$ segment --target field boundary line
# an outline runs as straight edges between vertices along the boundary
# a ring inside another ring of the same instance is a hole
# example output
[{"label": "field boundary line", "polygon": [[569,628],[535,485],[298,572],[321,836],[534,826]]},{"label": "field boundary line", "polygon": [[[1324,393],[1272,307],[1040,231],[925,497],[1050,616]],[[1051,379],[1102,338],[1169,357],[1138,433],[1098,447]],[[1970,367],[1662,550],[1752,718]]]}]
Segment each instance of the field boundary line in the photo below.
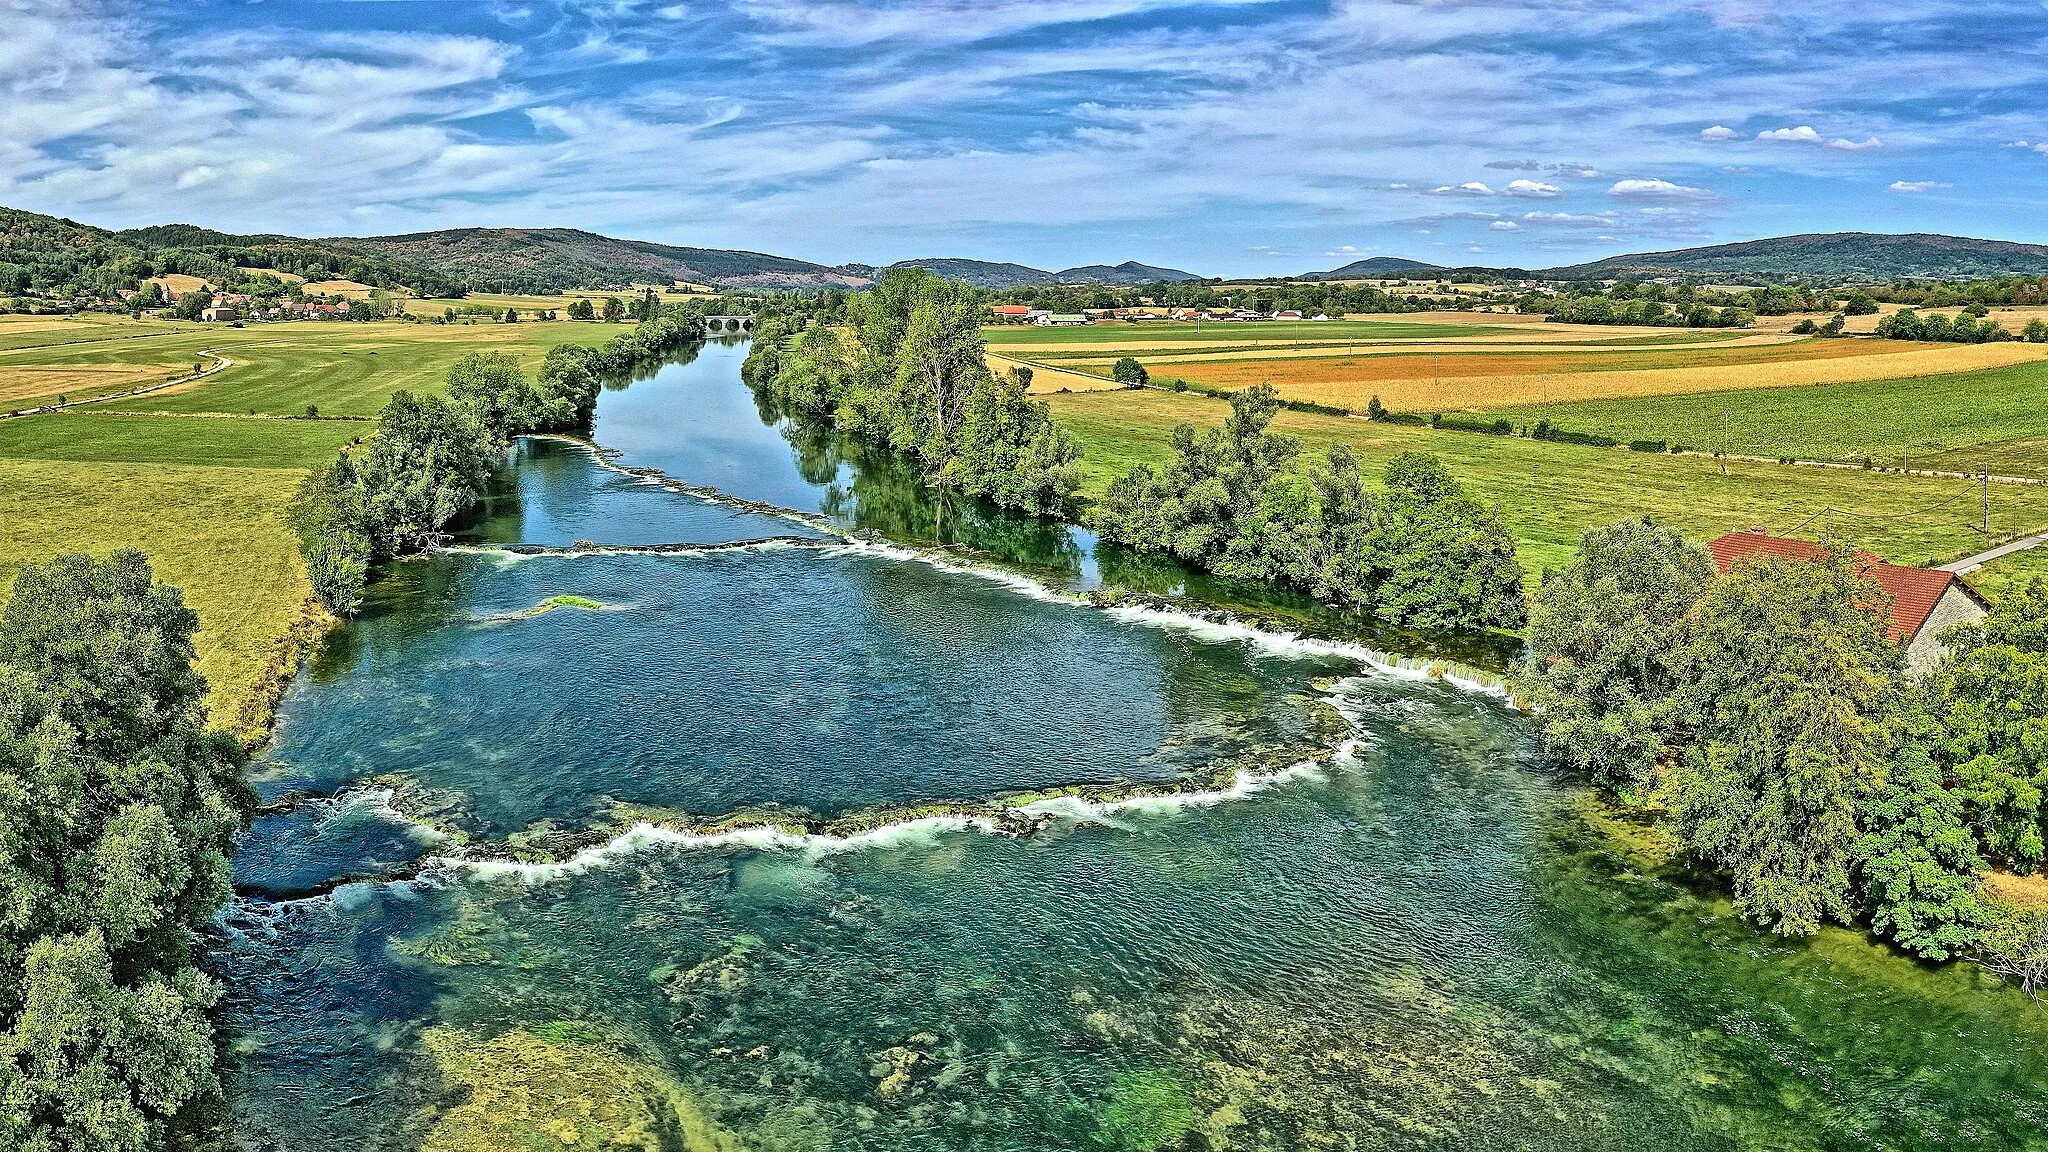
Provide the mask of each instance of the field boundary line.
[{"label": "field boundary line", "polygon": [[49,413],[91,404],[136,397],[199,380],[232,366],[235,362],[214,349],[201,349],[197,355],[210,357],[215,361],[200,371],[130,391],[0,413],[0,420]]}]

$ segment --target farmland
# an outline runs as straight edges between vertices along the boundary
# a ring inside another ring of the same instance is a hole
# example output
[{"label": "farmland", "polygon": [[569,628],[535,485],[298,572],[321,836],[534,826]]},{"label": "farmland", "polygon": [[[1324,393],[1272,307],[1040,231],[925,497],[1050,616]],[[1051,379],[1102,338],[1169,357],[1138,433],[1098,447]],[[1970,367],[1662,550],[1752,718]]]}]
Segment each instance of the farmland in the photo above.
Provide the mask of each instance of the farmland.
[{"label": "farmland", "polygon": [[[1702,538],[1752,524],[1811,537],[1830,524],[1854,544],[1909,565],[1944,561],[1978,548],[1976,488],[1968,482],[1847,469],[1828,469],[1730,461],[1724,477],[1713,459],[1612,450],[1370,422],[1355,418],[1283,411],[1274,427],[1301,437],[1312,454],[1338,441],[1350,444],[1370,470],[1401,451],[1426,451],[1439,456],[1485,498],[1499,503],[1518,542],[1521,562],[1533,575],[1564,562],[1582,530],[1618,519],[1648,515]],[[1137,463],[1156,463],[1168,455],[1168,437],[1176,422],[1217,426],[1229,410],[1222,401],[1202,396],[1147,390],[1052,395],[1046,398],[1056,418],[1084,443],[1084,496],[1099,497],[1115,477]],[[2048,524],[2048,486],[1992,485],[1990,491],[1992,530],[2005,534]]]},{"label": "farmland", "polygon": [[[0,324],[0,390],[33,390],[22,383],[59,370],[133,369],[146,383],[188,370],[202,349],[219,349],[233,366],[169,390],[0,423],[0,599],[21,565],[64,551],[141,547],[200,615],[200,666],[213,687],[208,703],[217,719],[250,738],[267,724],[264,703],[281,654],[316,616],[297,550],[282,513],[305,473],[369,428],[366,422],[397,389],[437,390],[451,362],[472,350],[507,349],[532,367],[556,342],[599,342],[617,330],[610,326],[577,324],[455,325],[300,323],[234,329],[147,321],[10,317]],[[302,419],[308,404],[318,407],[323,419]]]},{"label": "farmland", "polygon": [[[1772,330],[1697,330],[1547,324],[1526,316],[1437,313],[1429,321],[1400,318],[1315,324],[1119,324],[1073,328],[990,328],[991,349],[1039,365],[1100,377],[1123,355],[1139,359],[1159,383],[1179,379],[1198,389],[1231,391],[1268,382],[1284,397],[1362,412],[1376,395],[1393,412],[1481,412],[1581,401],[1906,380],[2048,362],[2048,346],[2017,343],[1974,345],[1922,344],[1873,339],[1823,340]],[[1048,393],[1069,385],[1047,379],[1033,389]]]},{"label": "farmland", "polygon": [[2048,477],[2048,445],[2030,437],[2048,436],[2048,364],[2026,363],[1974,372],[1826,385],[1504,407],[1484,412],[1523,425],[1545,418],[1560,428],[1626,439],[1660,439],[1718,451],[1722,446],[1723,411],[1727,413],[1726,451],[1737,454],[1824,460],[1853,460],[1865,457],[1896,466],[1903,455],[1909,465],[1965,471],[1989,465],[1999,474]]}]

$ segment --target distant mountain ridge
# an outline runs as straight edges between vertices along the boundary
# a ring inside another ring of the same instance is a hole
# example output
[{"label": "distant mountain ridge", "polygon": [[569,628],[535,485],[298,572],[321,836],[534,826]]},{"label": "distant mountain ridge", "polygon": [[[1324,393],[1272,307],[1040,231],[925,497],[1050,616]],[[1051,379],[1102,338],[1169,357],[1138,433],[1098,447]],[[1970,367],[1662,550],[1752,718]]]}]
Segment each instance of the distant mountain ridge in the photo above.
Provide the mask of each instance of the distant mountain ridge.
[{"label": "distant mountain ridge", "polygon": [[1625,255],[1545,270],[1541,275],[1567,279],[1662,274],[1861,278],[1878,279],[1895,277],[1962,278],[2018,274],[2048,274],[2048,245],[1921,233],[1895,234],[1849,232],[1787,236],[1687,249]]},{"label": "distant mountain ridge", "polygon": [[1375,279],[1389,277],[1401,277],[1421,273],[1437,273],[1449,270],[1442,266],[1399,257],[1377,256],[1355,261],[1327,272],[1304,274],[1296,279],[1318,280]]},{"label": "distant mountain ridge", "polygon": [[1921,233],[1899,234],[1847,232],[1788,236],[1684,249],[1620,255],[1582,263],[1535,270],[1481,266],[1449,267],[1396,257],[1370,257],[1327,272],[1304,273],[1295,279],[1312,281],[1423,276],[1441,277],[1469,273],[1502,277],[1564,280],[1659,276],[1785,279],[1808,278],[1855,280],[1966,278],[2048,274],[2048,245]]},{"label": "distant mountain ridge", "polygon": [[[1181,282],[1203,279],[1199,275],[1181,270],[1128,261],[1117,265],[1086,265],[1051,272],[1014,263],[985,261],[965,258],[918,258],[895,262],[887,268],[919,267],[945,278],[959,280],[982,288],[999,289],[1023,286],[1096,285],[1119,287],[1162,282]],[[875,275],[887,269],[869,269]],[[867,267],[855,265],[846,268]]]},{"label": "distant mountain ridge", "polygon": [[366,238],[334,238],[327,242],[422,264],[462,278],[475,289],[489,291],[563,291],[679,281],[725,288],[789,289],[866,286],[868,279],[811,262],[750,251],[681,247],[652,242],[617,239],[581,230],[560,228],[466,228]]}]

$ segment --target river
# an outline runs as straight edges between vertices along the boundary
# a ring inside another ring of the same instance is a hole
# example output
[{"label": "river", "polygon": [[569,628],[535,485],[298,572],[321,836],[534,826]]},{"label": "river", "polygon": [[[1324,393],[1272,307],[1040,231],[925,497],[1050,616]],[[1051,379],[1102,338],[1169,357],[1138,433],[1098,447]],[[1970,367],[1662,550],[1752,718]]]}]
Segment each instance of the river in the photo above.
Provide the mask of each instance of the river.
[{"label": "river", "polygon": [[[1142,609],[1103,610],[1070,595],[1105,582],[1203,592],[1193,577],[1098,545],[1087,533],[934,496],[896,459],[780,422],[738,380],[743,343],[712,343],[603,393],[593,433],[612,461],[565,441],[526,440],[509,482],[456,549],[398,564],[292,688],[256,782],[267,798],[314,796],[262,819],[247,837],[212,962],[228,981],[229,1109],[242,1147],[284,1150],[634,1147],[654,1149],[1505,1148],[2016,1148],[2048,1146],[2048,1014],[1968,965],[1922,966],[1847,930],[1789,942],[1754,930],[1656,838],[1537,763],[1524,723],[1491,694],[1361,661],[1355,648],[1288,640]],[[959,814],[995,796],[1043,791],[1027,837],[994,832]],[[856,832],[685,834],[736,812]],[[803,514],[794,518],[674,491],[621,465]],[[998,566],[932,561],[938,544],[968,545]],[[1263,607],[1314,616],[1280,596]]]}]

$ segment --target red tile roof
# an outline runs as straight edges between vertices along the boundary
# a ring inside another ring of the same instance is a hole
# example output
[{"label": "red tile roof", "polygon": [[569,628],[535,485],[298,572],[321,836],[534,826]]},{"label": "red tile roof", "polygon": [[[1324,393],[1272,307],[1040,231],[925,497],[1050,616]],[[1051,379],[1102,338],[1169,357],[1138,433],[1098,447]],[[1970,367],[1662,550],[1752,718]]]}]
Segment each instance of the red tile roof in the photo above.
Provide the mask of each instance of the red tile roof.
[{"label": "red tile roof", "polygon": [[[1916,636],[1952,583],[1969,591],[1967,586],[1952,572],[1894,565],[1868,553],[1858,551],[1856,555],[1863,566],[1863,573],[1875,581],[1891,598],[1889,632],[1894,641]],[[1786,559],[1815,559],[1825,555],[1825,549],[1811,542],[1771,536],[1760,532],[1732,532],[1708,542],[1706,546],[1721,571],[1727,572],[1741,559],[1760,555]]]}]

